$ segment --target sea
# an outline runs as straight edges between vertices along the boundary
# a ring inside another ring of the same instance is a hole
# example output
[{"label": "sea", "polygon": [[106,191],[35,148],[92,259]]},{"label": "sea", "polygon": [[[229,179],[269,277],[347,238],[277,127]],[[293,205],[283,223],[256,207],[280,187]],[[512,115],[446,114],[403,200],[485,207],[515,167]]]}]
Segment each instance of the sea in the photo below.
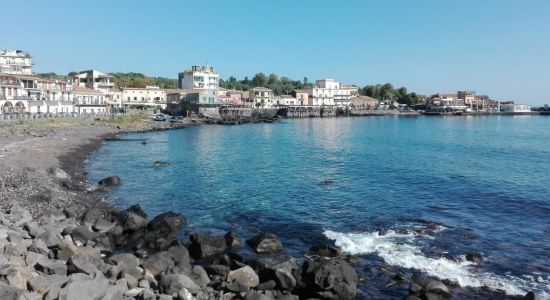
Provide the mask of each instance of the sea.
[{"label": "sea", "polygon": [[[498,299],[535,291],[543,299],[550,299],[550,116],[381,116],[371,117],[285,119],[275,123],[232,126],[204,125],[169,131],[127,134],[121,138],[145,140],[107,142],[86,161],[89,183],[94,186],[99,179],[113,175],[122,177],[122,183],[103,199],[122,209],[137,203],[152,217],[168,210],[182,213],[190,222],[179,234],[184,240],[192,230],[220,236],[231,229],[246,240],[261,231],[273,232],[280,237],[285,247],[283,254],[303,259],[308,247],[317,244],[328,244],[348,255],[360,278],[358,299],[400,298],[407,295],[408,280],[400,281],[399,276],[406,278],[417,272],[438,278],[451,286],[455,299],[491,298]],[[154,168],[154,161],[170,162],[169,166]],[[481,257],[479,262],[467,261],[467,256]],[[245,246],[241,251],[250,252]]]}]

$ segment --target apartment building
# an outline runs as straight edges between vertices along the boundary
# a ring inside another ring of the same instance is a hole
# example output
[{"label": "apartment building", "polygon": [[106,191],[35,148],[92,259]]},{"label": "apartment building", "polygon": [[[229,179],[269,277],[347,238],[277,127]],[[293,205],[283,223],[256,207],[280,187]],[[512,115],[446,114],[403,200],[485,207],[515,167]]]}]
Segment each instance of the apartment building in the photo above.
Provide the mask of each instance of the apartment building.
[{"label": "apartment building", "polygon": [[85,87],[79,86],[74,86],[74,96],[75,112],[76,112],[82,115],[93,114],[103,114],[110,111],[109,106],[107,102],[107,98],[106,94],[100,91]]},{"label": "apartment building", "polygon": [[[213,67],[206,65],[208,66],[194,66],[178,74],[178,84],[180,89],[192,89],[201,93],[201,96],[199,100],[200,103],[214,104],[219,103],[218,99],[219,83],[219,74],[215,71]],[[203,101],[203,95],[206,95],[206,102]]]},{"label": "apartment building", "polygon": [[272,100],[273,92],[271,89],[263,87],[256,87],[249,90],[249,98],[247,103],[249,107],[250,106],[258,108],[272,108],[273,106]]},{"label": "apartment building", "polygon": [[124,87],[120,88],[121,92],[121,101],[123,106],[128,107],[136,106],[159,107],[162,109],[165,109],[167,105],[166,90],[161,89],[157,86],[147,86],[144,88],[134,88]]},{"label": "apartment building", "polygon": [[28,53],[21,50],[11,50],[5,49],[0,51],[0,73],[20,75],[32,75],[32,68],[33,66],[32,61],[32,57]]}]

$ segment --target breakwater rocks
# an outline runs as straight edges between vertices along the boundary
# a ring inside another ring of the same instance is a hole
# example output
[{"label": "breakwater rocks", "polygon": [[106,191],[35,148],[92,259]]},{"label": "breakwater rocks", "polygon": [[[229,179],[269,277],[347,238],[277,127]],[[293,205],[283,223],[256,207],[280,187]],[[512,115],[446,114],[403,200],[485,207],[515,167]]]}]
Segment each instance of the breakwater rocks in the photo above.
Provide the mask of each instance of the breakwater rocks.
[{"label": "breakwater rocks", "polygon": [[[354,299],[362,294],[357,292],[359,279],[355,269],[344,259],[339,251],[327,245],[312,246],[307,252],[301,264],[298,259],[282,255],[284,248],[282,243],[274,233],[261,233],[246,240],[246,245],[258,254],[254,258],[246,259],[239,253],[240,248],[245,246],[244,240],[231,231],[222,236],[211,236],[196,232],[190,234],[188,242],[178,239],[177,232],[188,222],[183,215],[172,212],[163,213],[150,220],[138,204],[120,212],[102,211],[96,208],[87,208],[79,204],[71,204],[62,209],[54,209],[45,213],[38,219],[33,218],[30,212],[18,205],[14,205],[5,213],[0,213],[0,300],[55,299],[69,300],[98,299],[110,300],[121,299],[175,300],[204,299]],[[409,293],[402,298],[410,300],[451,299],[451,293],[448,287],[440,281],[415,274],[410,281]],[[530,292],[522,299],[539,299],[534,293]]]},{"label": "breakwater rocks", "polygon": [[79,204],[71,204],[62,209],[54,209],[44,214],[38,219],[34,219],[30,212],[18,205],[13,205],[5,214],[0,212],[0,299],[79,299],[298,299],[302,298],[353,299],[356,294],[358,277],[354,269],[341,257],[323,257],[327,247],[312,248],[308,254],[315,258],[308,259],[300,266],[295,258],[278,255],[284,249],[281,241],[273,233],[262,233],[247,240],[246,244],[259,254],[259,258],[245,259],[238,253],[240,247],[245,247],[241,238],[229,231],[225,236],[210,236],[199,233],[192,233],[187,241],[178,240],[176,233],[187,223],[186,218],[178,213],[166,212],[150,220],[137,204],[121,212],[105,212],[95,208],[87,208]]}]

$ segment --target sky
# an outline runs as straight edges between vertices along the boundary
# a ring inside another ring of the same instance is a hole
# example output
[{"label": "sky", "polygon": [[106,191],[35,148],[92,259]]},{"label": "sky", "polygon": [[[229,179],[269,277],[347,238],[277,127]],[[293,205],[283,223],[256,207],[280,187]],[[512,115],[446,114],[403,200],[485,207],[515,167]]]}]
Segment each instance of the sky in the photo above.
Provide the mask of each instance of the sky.
[{"label": "sky", "polygon": [[260,72],[289,77],[296,80],[331,78],[360,86],[390,82],[396,87],[406,86],[408,90],[427,95],[462,90],[472,90],[499,100],[512,100],[533,105],[550,104],[550,0],[432,0],[326,1],[288,0],[266,1],[261,0],[141,1],[131,0],[59,1],[24,1],[0,0],[0,49],[19,49],[27,51],[33,56],[36,72],[54,72],[61,74],[93,68],[105,72],[139,72],[150,76],[177,77],[177,73],[193,65],[211,64],[223,78],[234,76],[240,79]]}]

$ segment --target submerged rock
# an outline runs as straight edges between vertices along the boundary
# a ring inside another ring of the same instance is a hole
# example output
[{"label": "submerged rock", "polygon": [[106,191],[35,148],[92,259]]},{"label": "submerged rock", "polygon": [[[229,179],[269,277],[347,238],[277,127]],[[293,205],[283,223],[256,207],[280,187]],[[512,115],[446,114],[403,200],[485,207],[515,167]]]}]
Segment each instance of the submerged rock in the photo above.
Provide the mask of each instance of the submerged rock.
[{"label": "submerged rock", "polygon": [[171,163],[162,161],[156,161],[153,163],[153,167],[158,168],[171,165]]},{"label": "submerged rock", "polygon": [[263,253],[267,254],[277,252],[283,250],[283,246],[281,242],[275,234],[265,232],[267,233],[261,233],[252,238],[247,240],[247,244],[258,253]]},{"label": "submerged rock", "polygon": [[120,177],[116,176],[111,176],[101,179],[98,183],[98,185],[109,187],[119,186],[121,184],[121,180]]}]

